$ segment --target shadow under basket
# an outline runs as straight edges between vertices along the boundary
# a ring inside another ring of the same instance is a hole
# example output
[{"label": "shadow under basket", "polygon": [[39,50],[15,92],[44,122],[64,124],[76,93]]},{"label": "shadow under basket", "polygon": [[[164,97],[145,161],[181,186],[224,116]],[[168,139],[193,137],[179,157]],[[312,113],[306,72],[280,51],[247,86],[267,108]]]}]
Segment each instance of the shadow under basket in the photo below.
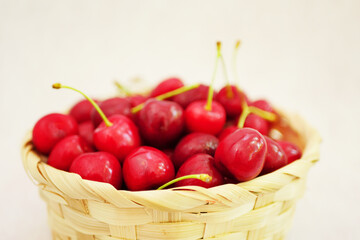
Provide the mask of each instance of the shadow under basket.
[{"label": "shadow under basket", "polygon": [[83,180],[79,175],[59,170],[47,165],[45,157],[36,152],[31,141],[31,133],[27,135],[22,148],[22,156],[25,169],[38,186],[41,198],[47,203],[48,219],[51,228],[53,239],[80,240],[95,240],[144,239],[158,240],[163,239],[232,239],[236,240],[247,239],[284,239],[286,233],[290,228],[297,201],[304,193],[307,174],[309,169],[319,159],[319,147],[321,140],[319,134],[299,116],[281,112],[281,120],[275,124],[275,129],[279,130],[281,138],[297,144],[303,151],[302,158],[272,173],[258,177],[250,181],[237,184],[228,184],[208,189],[192,186],[169,189],[133,192],[122,190],[116,190],[112,185],[93,181]]}]

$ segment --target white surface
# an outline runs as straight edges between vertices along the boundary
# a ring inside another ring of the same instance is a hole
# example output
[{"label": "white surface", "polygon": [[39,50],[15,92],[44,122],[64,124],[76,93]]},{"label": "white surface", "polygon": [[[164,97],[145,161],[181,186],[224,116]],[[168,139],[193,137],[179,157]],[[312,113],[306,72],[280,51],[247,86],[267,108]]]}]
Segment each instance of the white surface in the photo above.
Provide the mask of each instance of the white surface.
[{"label": "white surface", "polygon": [[51,239],[47,225],[45,205],[38,196],[37,189],[27,177],[22,167],[19,148],[23,136],[33,125],[38,118],[47,113],[64,110],[80,97],[68,91],[56,92],[50,87],[53,82],[60,81],[80,88],[94,96],[105,96],[117,93],[111,81],[116,78],[125,82],[134,77],[140,76],[152,84],[170,75],[180,75],[187,83],[209,81],[213,68],[216,40],[222,40],[229,69],[231,65],[231,52],[235,39],[241,38],[243,43],[239,56],[239,71],[241,78],[241,84],[252,97],[265,96],[275,104],[300,113],[320,131],[324,140],[321,151],[321,160],[310,172],[306,195],[299,201],[293,227],[288,238],[292,240],[315,239],[360,239],[360,215],[359,170],[360,76],[359,72],[360,36],[359,30],[360,14],[360,1],[349,1],[143,1],[12,1],[0,0],[0,99],[1,109],[0,128],[1,164],[0,231],[2,239]]}]

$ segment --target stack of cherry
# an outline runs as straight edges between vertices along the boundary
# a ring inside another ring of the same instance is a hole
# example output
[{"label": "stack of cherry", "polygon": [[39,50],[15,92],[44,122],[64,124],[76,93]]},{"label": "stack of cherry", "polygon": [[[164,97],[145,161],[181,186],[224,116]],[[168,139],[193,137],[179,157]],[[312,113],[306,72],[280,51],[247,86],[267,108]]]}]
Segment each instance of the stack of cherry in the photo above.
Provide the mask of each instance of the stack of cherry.
[{"label": "stack of cherry", "polygon": [[58,169],[79,174],[84,179],[109,183],[118,189],[126,189],[134,191],[156,189],[163,185],[168,186],[180,186],[195,185],[207,188],[227,183],[236,183],[250,180],[261,174],[266,174],[276,170],[300,158],[302,153],[298,147],[290,142],[274,140],[268,136],[274,120],[280,117],[266,100],[250,101],[243,91],[234,86],[228,84],[216,93],[211,86],[201,85],[185,86],[179,78],[170,78],[162,82],[153,89],[149,95],[130,95],[107,99],[103,101],[94,101],[78,90],[61,84],[53,84],[54,88],[69,88],[82,94],[88,99],[79,102],[73,106],[68,114],[53,113],[42,117],[34,126],[32,140],[37,151],[48,156],[47,164]]}]

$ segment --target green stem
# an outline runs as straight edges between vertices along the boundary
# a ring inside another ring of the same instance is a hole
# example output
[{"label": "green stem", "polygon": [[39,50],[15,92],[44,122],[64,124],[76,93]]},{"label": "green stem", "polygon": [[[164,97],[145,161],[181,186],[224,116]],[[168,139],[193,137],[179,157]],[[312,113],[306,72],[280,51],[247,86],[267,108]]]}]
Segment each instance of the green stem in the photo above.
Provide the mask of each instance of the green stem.
[{"label": "green stem", "polygon": [[261,117],[266,120],[271,121],[272,121],[272,122],[276,120],[276,114],[266,111],[263,110],[259,108],[252,106],[249,107],[250,112],[255,114]]},{"label": "green stem", "polygon": [[84,96],[94,107],[98,112],[105,123],[106,126],[108,127],[112,126],[112,124],[105,115],[96,102],[89,97],[85,94],[79,90],[69,86],[63,85],[59,83],[56,83],[51,86],[55,89],[66,88],[77,92]]},{"label": "green stem", "polygon": [[245,121],[247,117],[251,112],[250,113],[250,109],[245,100],[244,101],[242,105],[242,107],[243,109],[237,124],[238,128],[243,128],[244,126]]},{"label": "green stem", "polygon": [[[158,100],[163,100],[180,94],[188,91],[199,87],[201,85],[199,84],[193,84],[195,85],[185,86],[184,86],[180,88],[174,90],[160,95],[156,97],[154,98]],[[134,114],[138,112],[144,107],[145,103],[142,103],[132,108],[131,111]]]},{"label": "green stem", "polygon": [[206,174],[194,174],[190,175],[186,175],[172,180],[159,187],[157,190],[160,190],[165,188],[179,181],[187,179],[198,179],[204,182],[209,183],[212,179],[212,177],[210,175]]},{"label": "green stem", "polygon": [[[241,42],[242,41],[238,40],[235,45],[235,47],[233,53],[233,72],[235,80],[236,86],[240,86],[239,85],[239,78],[237,70],[237,60],[238,50],[241,44]],[[239,89],[240,91],[241,89],[242,88],[238,87]]]},{"label": "green stem", "polygon": [[219,58],[221,58],[221,42],[217,42],[217,53],[214,70],[209,88],[208,94],[207,101],[205,108],[205,110],[210,111],[212,110],[212,101],[214,89],[213,90],[214,81],[216,77],[216,73],[217,71]]},{"label": "green stem", "polygon": [[130,96],[131,94],[131,92],[117,81],[115,79],[114,83],[121,92],[125,93],[126,96]]}]

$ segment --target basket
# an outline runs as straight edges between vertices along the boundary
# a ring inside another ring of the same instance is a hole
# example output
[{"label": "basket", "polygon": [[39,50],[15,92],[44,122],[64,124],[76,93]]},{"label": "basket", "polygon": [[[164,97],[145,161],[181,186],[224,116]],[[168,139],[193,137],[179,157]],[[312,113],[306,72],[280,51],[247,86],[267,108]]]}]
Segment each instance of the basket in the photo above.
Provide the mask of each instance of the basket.
[{"label": "basket", "polygon": [[292,141],[303,149],[303,157],[296,161],[272,173],[258,177],[250,181],[237,184],[227,184],[207,189],[200,187],[192,186],[161,190],[132,192],[123,190],[116,190],[112,185],[93,181],[83,180],[79,175],[59,170],[47,165],[45,157],[36,152],[31,141],[31,133],[27,135],[22,148],[22,156],[25,169],[38,186],[41,198],[47,203],[48,221],[51,228],[53,239],[80,240],[96,240],[143,239],[155,240],[164,239],[180,239],[184,240],[205,239],[232,239],[236,240],[247,239],[284,239],[286,233],[290,228],[297,200],[303,195],[308,170],[319,159],[319,146],[321,140],[317,131],[310,126],[300,116],[281,112],[282,120],[274,126],[282,133],[284,139]]}]

